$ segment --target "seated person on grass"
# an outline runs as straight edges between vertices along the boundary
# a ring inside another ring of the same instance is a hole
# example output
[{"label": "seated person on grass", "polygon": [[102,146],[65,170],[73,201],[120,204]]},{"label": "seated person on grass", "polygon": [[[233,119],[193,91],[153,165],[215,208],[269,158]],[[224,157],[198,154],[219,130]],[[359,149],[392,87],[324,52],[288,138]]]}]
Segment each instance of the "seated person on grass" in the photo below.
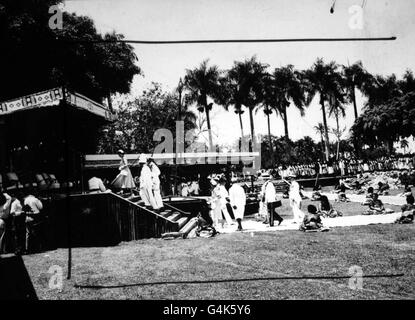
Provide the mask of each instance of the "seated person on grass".
[{"label": "seated person on grass", "polygon": [[414,219],[414,214],[415,206],[414,204],[415,200],[413,196],[412,195],[408,195],[406,199],[406,204],[401,207],[402,212],[401,217],[398,218],[395,222],[395,223],[399,223],[404,224],[413,223]]},{"label": "seated person on grass", "polygon": [[373,201],[373,197],[374,191],[373,187],[369,187],[367,190],[366,198],[364,202],[363,201],[362,205],[368,205]]},{"label": "seated person on grass", "polygon": [[369,207],[364,214],[369,215],[383,214],[387,212],[386,211],[382,201],[377,197],[380,196],[376,193],[374,193],[373,196],[372,200],[369,205]]},{"label": "seated person on grass", "polygon": [[381,195],[387,195],[388,193],[388,191],[390,187],[389,187],[388,183],[384,183],[380,182],[378,184],[378,193]]},{"label": "seated person on grass", "polygon": [[314,205],[310,205],[307,207],[307,211],[308,211],[305,215],[302,223],[299,230],[304,231],[327,231],[328,229],[323,227],[321,216],[317,211],[317,209]]},{"label": "seated person on grass", "polygon": [[313,189],[312,196],[311,195],[311,200],[315,201],[319,201],[321,197],[321,193],[320,193],[322,188],[321,187],[320,185],[316,185]]},{"label": "seated person on grass", "polygon": [[348,202],[351,200],[347,198],[346,193],[346,189],[352,189],[347,185],[346,185],[344,181],[341,179],[340,178],[339,185],[336,186],[335,192],[338,193],[338,199],[335,200],[337,201],[344,202]]},{"label": "seated person on grass", "polygon": [[327,196],[323,195],[322,195],[320,199],[320,203],[319,205],[318,212],[322,214],[323,217],[327,217],[332,218],[339,216],[342,216],[342,213],[334,209],[328,199]]}]

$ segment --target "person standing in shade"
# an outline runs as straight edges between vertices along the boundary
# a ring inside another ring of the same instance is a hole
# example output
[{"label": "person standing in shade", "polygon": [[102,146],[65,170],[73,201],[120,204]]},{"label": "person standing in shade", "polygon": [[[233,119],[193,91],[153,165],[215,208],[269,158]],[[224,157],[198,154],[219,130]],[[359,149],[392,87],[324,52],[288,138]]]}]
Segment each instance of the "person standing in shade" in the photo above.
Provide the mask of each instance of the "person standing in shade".
[{"label": "person standing in shade", "polygon": [[10,213],[12,201],[12,197],[11,197],[7,194],[0,191],[0,254],[5,253],[5,244],[6,240],[5,239],[7,235],[6,233],[10,228],[10,224],[11,218]]},{"label": "person standing in shade", "polygon": [[267,217],[263,223],[266,224],[270,223],[269,224],[271,227],[274,226],[274,217],[276,217],[279,225],[282,223],[283,219],[275,210],[276,208],[276,194],[275,187],[270,177],[262,186],[260,196],[261,194],[261,200],[265,205],[267,209],[267,213],[268,213]]},{"label": "person standing in shade", "polygon": [[246,196],[245,191],[242,186],[236,183],[234,179],[232,179],[231,182],[231,186],[229,190],[229,195],[230,203],[233,209],[234,215],[238,225],[237,231],[241,231],[243,230],[241,221],[242,222],[244,214],[246,202]]},{"label": "person standing in shade", "polygon": [[159,210],[164,207],[160,191],[160,181],[159,177],[161,172],[160,171],[160,170],[152,158],[147,159],[147,165],[148,165],[151,171],[152,187],[153,197],[154,195],[155,208],[153,209]]},{"label": "person standing in shade", "polygon": [[156,204],[153,193],[152,188],[152,175],[150,167],[147,164],[147,159],[145,155],[141,154],[139,158],[139,163],[142,164],[139,181],[140,181],[140,188],[139,193],[141,198],[144,202],[145,207],[151,207],[152,209],[156,209]]},{"label": "person standing in shade", "polygon": [[24,198],[24,207],[29,209],[25,210],[26,214],[26,252],[32,252],[34,247],[40,247],[39,239],[33,240],[35,238],[39,238],[39,231],[37,227],[37,223],[39,222],[40,217],[40,213],[43,208],[43,203],[35,196],[30,194]]},{"label": "person standing in shade", "polygon": [[23,209],[22,202],[24,204],[23,195],[20,191],[16,196],[16,197],[12,203],[10,212],[13,217],[14,234],[15,248],[14,246],[15,251],[15,255],[21,255],[25,252],[26,248],[26,215]]}]

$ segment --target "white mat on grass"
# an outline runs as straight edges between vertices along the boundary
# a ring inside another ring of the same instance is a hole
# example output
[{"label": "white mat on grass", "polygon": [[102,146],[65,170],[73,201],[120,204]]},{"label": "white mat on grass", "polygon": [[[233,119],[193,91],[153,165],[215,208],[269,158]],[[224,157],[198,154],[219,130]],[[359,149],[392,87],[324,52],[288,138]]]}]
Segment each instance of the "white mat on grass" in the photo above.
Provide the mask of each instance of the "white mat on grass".
[{"label": "white mat on grass", "polygon": [[[387,196],[379,196],[379,199],[385,204],[399,205],[400,206],[405,204],[406,203],[406,199],[405,197],[395,196],[391,196],[385,195]],[[365,201],[366,197],[363,193],[362,195],[352,194],[346,193],[346,196],[353,202],[361,203]],[[320,194],[322,194],[327,196],[329,200],[333,201],[338,198],[338,194],[336,193],[328,193],[324,192]],[[303,192],[307,197],[311,198],[312,192],[308,191]]]},{"label": "white mat on grass", "polygon": [[[323,219],[323,225],[330,228],[337,227],[357,226],[361,225],[380,224],[391,224],[402,214],[399,212],[395,213],[380,215],[362,215],[350,216],[331,218],[327,218]],[[299,224],[294,224],[292,219],[285,219],[279,227],[276,222],[273,228],[268,225],[261,222],[250,220],[243,221],[242,223],[244,230],[241,232],[255,232],[268,231],[291,230],[299,230]],[[237,224],[229,226],[225,225],[225,227],[216,229],[221,233],[231,233],[236,232]]]}]

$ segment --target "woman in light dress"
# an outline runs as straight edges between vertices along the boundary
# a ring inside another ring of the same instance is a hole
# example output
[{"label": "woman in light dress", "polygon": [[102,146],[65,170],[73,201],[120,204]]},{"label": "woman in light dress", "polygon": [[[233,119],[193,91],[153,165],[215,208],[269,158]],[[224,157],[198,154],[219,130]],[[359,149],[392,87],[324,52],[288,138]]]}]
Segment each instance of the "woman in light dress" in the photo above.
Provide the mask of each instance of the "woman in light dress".
[{"label": "woman in light dress", "polygon": [[118,156],[121,158],[120,163],[119,170],[120,172],[114,180],[112,184],[117,188],[123,190],[121,191],[129,190],[131,194],[133,188],[136,188],[133,177],[129,168],[128,163],[123,150],[118,150]]}]

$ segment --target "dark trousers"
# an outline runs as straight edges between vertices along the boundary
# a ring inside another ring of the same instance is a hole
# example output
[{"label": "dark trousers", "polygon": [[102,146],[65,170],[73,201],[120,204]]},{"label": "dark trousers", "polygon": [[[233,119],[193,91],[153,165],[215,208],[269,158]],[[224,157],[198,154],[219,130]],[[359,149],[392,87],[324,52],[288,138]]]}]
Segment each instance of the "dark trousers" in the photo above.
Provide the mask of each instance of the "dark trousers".
[{"label": "dark trousers", "polygon": [[278,220],[276,221],[281,221],[283,220],[281,216],[275,211],[276,206],[276,202],[271,202],[267,205],[269,222],[270,226],[274,226],[274,219]]},{"label": "dark trousers", "polygon": [[15,253],[21,254],[25,252],[26,242],[26,225],[25,223],[26,219],[26,215],[22,213],[21,215],[17,216],[14,217],[14,231],[15,249]]}]

